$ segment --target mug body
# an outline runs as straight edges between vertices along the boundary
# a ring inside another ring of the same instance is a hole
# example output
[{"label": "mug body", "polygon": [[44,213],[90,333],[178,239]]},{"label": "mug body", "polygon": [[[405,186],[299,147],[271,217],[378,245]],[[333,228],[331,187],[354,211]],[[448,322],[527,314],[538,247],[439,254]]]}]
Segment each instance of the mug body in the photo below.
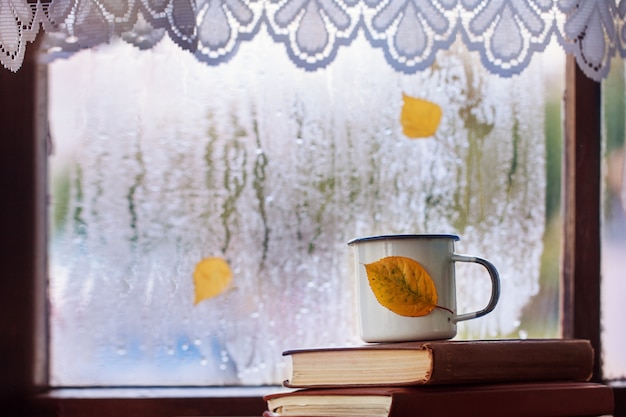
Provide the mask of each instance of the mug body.
[{"label": "mug body", "polygon": [[[357,283],[360,330],[361,338],[366,342],[394,342],[449,339],[456,335],[456,323],[452,318],[456,312],[455,268],[451,256],[454,252],[454,242],[460,239],[455,235],[389,235],[365,237],[352,240],[348,244],[354,248],[354,258]],[[400,315],[388,309],[379,303],[370,287],[366,271],[365,264],[373,263],[389,256],[400,256],[410,258],[420,263],[434,281],[438,296],[438,307],[425,316],[417,317],[408,317]]]}]

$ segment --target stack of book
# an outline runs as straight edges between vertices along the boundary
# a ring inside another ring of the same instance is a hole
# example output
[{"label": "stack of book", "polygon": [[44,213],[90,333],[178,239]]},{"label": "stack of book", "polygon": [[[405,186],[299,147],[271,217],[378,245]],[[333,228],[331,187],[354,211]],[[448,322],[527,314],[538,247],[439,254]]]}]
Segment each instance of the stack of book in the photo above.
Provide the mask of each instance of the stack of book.
[{"label": "stack of book", "polygon": [[291,376],[284,382],[285,390],[266,395],[267,410],[264,416],[371,417],[459,417],[463,416],[498,417],[517,417],[600,416],[613,414],[613,394],[611,388],[602,384],[590,382],[593,370],[594,352],[589,341],[577,339],[508,340],[445,341],[370,344],[354,347],[289,350],[282,354],[291,358]]}]

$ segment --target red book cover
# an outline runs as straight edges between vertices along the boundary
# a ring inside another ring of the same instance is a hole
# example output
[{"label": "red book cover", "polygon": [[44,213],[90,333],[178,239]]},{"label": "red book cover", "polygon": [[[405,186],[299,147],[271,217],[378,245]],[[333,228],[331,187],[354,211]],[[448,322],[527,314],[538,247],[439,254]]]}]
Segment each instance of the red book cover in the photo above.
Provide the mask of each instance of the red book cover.
[{"label": "red book cover", "polygon": [[285,386],[293,388],[393,385],[402,386],[425,384],[443,384],[544,381],[588,381],[593,374],[594,351],[589,341],[580,339],[503,339],[497,340],[445,341],[369,344],[361,346],[294,350],[287,350],[282,354],[292,358],[292,376],[284,382]]},{"label": "red book cover", "polygon": [[[270,394],[264,397],[268,405],[267,416],[307,416],[328,417],[332,416],[391,417],[454,417],[465,416],[488,417],[574,417],[612,415],[614,406],[613,391],[609,386],[596,383],[584,382],[554,383],[545,382],[539,383],[485,384],[446,386],[380,387],[307,389]],[[365,402],[372,405],[362,409]]]}]

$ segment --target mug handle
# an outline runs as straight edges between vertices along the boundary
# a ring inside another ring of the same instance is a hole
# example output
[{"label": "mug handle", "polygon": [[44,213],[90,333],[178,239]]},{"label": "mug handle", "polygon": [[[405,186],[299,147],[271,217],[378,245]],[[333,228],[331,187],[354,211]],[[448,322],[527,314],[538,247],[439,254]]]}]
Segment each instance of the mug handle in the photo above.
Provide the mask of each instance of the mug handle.
[{"label": "mug handle", "polygon": [[491,298],[488,304],[484,309],[477,311],[458,315],[454,315],[451,319],[454,323],[480,317],[485,315],[492,311],[495,308],[500,296],[500,284],[499,273],[493,264],[482,258],[472,256],[456,254],[452,254],[450,259],[454,262],[465,262],[478,263],[486,268],[490,276],[492,284]]}]

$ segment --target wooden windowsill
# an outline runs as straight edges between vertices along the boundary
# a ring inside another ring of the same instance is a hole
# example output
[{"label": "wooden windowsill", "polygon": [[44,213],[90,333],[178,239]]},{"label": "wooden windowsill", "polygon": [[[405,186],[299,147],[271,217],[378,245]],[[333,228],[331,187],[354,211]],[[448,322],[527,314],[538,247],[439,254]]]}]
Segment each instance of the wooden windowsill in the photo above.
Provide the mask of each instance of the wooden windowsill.
[{"label": "wooden windowsill", "polygon": [[[142,417],[241,416],[262,416],[267,406],[262,397],[267,394],[286,389],[279,386],[260,386],[258,387],[148,387],[118,388],[114,387],[98,388],[68,388],[52,389],[38,395],[28,414],[32,417],[86,417]],[[615,401],[615,416],[626,416],[626,382],[606,382],[614,389]]]},{"label": "wooden windowsill", "polygon": [[64,388],[52,389],[38,395],[35,402],[38,414],[43,416],[84,417],[117,417],[132,416],[136,417],[211,416],[261,416],[265,410],[266,406],[263,395],[285,389],[277,386],[260,386],[256,387],[143,387],[122,388],[116,387],[92,388]]},{"label": "wooden windowsill", "polygon": [[86,398],[98,399],[109,398],[179,398],[183,397],[188,398],[227,398],[260,397],[271,392],[283,389],[282,387],[276,386],[257,386],[195,387],[182,387],[73,387],[53,388],[40,394],[40,398],[58,399],[71,398],[77,399]]}]

